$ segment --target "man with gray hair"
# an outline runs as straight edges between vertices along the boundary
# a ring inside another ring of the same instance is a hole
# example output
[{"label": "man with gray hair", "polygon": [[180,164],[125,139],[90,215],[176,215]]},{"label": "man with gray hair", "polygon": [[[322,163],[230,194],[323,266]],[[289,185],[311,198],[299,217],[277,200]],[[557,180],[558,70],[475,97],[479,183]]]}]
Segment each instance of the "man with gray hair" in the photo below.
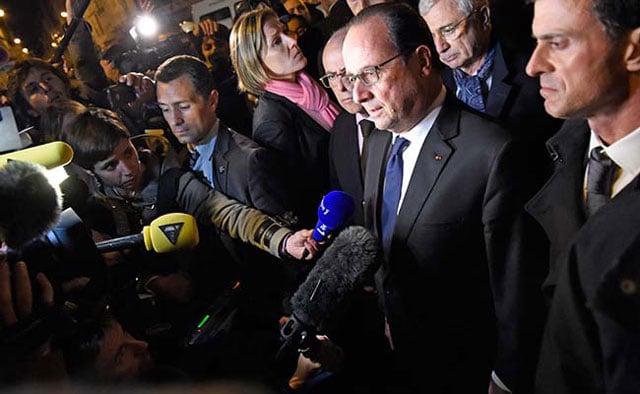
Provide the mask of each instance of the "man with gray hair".
[{"label": "man with gray hair", "polygon": [[427,23],[433,36],[440,59],[448,68],[444,73],[445,85],[462,101],[471,107],[504,123],[514,136],[523,137],[535,144],[540,157],[544,157],[543,142],[559,128],[560,123],[545,113],[542,100],[538,93],[539,83],[537,79],[526,75],[525,68],[530,53],[519,48],[510,48],[496,37],[490,16],[491,12],[488,0],[421,0],[419,4],[420,13]]}]

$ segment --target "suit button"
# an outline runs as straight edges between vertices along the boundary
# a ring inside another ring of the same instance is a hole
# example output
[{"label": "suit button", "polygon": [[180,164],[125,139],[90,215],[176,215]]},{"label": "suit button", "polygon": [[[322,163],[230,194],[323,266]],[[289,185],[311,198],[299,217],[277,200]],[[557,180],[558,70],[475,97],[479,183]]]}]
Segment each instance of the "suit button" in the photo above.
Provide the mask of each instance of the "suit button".
[{"label": "suit button", "polygon": [[622,279],[620,283],[620,288],[623,293],[627,295],[632,295],[636,294],[637,290],[637,288],[636,284],[633,280],[629,279]]}]

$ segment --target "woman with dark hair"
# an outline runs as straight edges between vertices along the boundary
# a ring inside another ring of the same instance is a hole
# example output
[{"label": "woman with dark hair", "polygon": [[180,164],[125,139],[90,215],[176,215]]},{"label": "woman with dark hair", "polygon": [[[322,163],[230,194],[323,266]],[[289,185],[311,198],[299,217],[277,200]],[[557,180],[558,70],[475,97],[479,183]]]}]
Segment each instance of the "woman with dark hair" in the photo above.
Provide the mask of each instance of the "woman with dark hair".
[{"label": "woman with dark hair", "polygon": [[230,39],[232,61],[238,77],[240,89],[259,97],[253,120],[253,138],[259,143],[278,152],[287,164],[287,169],[295,183],[289,186],[296,190],[294,199],[302,227],[315,225],[318,204],[329,187],[328,150],[329,132],[340,109],[331,101],[326,91],[304,71],[307,60],[293,38],[286,35],[284,27],[273,10],[266,8],[260,8],[242,15],[233,26]]}]

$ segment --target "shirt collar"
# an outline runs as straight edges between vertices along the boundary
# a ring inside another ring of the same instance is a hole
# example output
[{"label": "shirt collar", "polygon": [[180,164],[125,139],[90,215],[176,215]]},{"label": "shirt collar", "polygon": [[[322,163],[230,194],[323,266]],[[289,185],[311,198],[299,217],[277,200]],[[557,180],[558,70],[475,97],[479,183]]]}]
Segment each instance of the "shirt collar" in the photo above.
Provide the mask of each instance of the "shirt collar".
[{"label": "shirt collar", "polygon": [[393,136],[393,141],[395,142],[396,137],[400,136],[410,141],[412,147],[421,146],[439,114],[446,97],[446,90],[443,84],[440,92],[432,104],[427,115],[412,128],[406,132],[398,133],[392,132]]},{"label": "shirt collar", "polygon": [[615,162],[623,171],[636,175],[640,172],[640,155],[637,153],[640,152],[640,126],[627,135],[609,146],[605,146],[605,145],[593,130],[591,130],[591,136],[589,146],[589,152],[596,147],[601,146],[614,163]]}]

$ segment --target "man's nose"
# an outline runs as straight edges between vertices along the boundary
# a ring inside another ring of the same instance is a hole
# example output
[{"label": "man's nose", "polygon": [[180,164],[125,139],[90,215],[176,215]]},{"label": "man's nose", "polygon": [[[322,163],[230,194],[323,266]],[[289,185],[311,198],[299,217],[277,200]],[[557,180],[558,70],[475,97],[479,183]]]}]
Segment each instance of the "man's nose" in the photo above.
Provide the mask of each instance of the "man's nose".
[{"label": "man's nose", "polygon": [[433,35],[434,39],[435,46],[438,53],[442,53],[446,51],[450,48],[450,44],[439,34],[437,33]]},{"label": "man's nose", "polygon": [[366,101],[371,98],[371,94],[369,88],[362,83],[360,79],[356,79],[353,84],[352,97],[354,102],[360,104]]}]

